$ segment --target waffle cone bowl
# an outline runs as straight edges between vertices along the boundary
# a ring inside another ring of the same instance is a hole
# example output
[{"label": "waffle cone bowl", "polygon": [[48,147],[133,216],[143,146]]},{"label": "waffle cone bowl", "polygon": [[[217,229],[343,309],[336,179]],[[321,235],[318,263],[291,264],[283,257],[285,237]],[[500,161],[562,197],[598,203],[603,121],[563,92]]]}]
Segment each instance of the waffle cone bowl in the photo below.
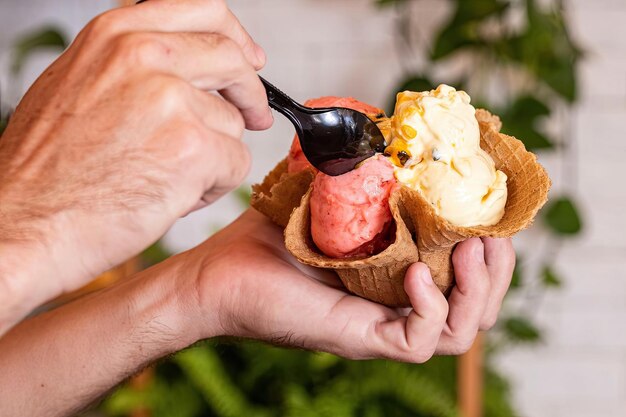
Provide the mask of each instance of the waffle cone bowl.
[{"label": "waffle cone bowl", "polygon": [[394,307],[410,306],[409,300],[403,288],[404,274],[410,265],[419,260],[429,266],[435,283],[444,294],[448,294],[454,283],[454,274],[451,257],[455,244],[471,237],[510,237],[530,225],[538,211],[546,202],[551,182],[543,167],[537,161],[535,155],[527,151],[522,142],[513,137],[500,133],[501,124],[499,118],[485,110],[477,109],[475,114],[480,126],[481,146],[493,159],[497,168],[507,175],[508,196],[503,217],[497,224],[490,226],[466,227],[455,226],[437,214],[427,200],[418,192],[400,184],[388,200],[395,225],[395,235],[392,244],[379,253],[367,258],[331,258],[321,253],[311,238],[309,202],[312,182],[316,173],[309,169],[293,174],[288,173],[286,160],[281,161],[267,176],[263,182],[253,187],[252,206],[277,224],[285,228],[285,246],[300,262],[317,267],[335,270],[349,292],[370,300]]}]

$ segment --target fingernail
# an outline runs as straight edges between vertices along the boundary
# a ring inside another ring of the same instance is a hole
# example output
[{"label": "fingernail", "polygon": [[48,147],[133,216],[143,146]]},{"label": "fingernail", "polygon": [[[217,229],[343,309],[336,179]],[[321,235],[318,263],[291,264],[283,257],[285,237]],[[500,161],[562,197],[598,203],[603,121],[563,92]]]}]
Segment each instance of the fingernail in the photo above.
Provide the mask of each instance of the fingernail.
[{"label": "fingernail", "polygon": [[479,239],[478,238],[478,242],[475,246],[473,251],[473,255],[476,260],[480,262],[484,262],[484,246],[483,242]]},{"label": "fingernail", "polygon": [[255,48],[254,46],[256,56],[260,67],[264,66],[266,62],[266,55],[263,49],[260,45],[256,44],[255,43]]},{"label": "fingernail", "polygon": [[420,271],[419,276],[423,283],[430,286],[434,284],[431,274],[429,270],[425,268]]}]

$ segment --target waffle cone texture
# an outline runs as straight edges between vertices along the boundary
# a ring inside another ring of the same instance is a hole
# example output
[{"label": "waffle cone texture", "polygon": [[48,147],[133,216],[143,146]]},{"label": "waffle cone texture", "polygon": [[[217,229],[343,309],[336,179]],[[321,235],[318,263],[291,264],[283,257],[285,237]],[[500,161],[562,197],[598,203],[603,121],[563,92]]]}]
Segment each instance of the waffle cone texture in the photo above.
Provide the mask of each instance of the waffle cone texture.
[{"label": "waffle cone texture", "polygon": [[350,293],[393,307],[403,307],[411,305],[403,287],[405,272],[411,264],[419,260],[429,266],[434,282],[446,296],[454,284],[454,274],[451,257],[455,244],[471,237],[509,237],[530,226],[539,209],[545,204],[551,183],[546,171],[537,161],[535,155],[526,150],[522,142],[513,137],[500,133],[501,123],[499,118],[482,109],[477,109],[476,113],[481,135],[481,147],[493,158],[496,168],[507,175],[508,194],[504,216],[497,224],[490,226],[464,227],[455,226],[436,214],[432,206],[420,193],[401,184],[392,194],[389,203],[395,225],[395,238],[393,243],[382,252],[367,258],[331,258],[321,253],[314,244],[311,236],[309,203],[314,172],[308,169],[297,173],[287,173],[287,161],[283,160],[268,174],[262,183],[253,186],[252,206],[280,226],[285,227],[285,246],[300,262],[317,267],[335,270]]}]

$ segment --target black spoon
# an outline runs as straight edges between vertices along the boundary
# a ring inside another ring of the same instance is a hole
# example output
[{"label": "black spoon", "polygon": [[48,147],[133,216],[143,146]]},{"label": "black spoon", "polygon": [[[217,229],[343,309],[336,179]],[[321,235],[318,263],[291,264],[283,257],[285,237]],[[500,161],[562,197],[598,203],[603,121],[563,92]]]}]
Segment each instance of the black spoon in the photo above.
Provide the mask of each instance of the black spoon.
[{"label": "black spoon", "polygon": [[337,107],[325,108],[309,108],[296,102],[260,76],[260,78],[266,89],[270,107],[276,110],[288,118],[294,125],[304,154],[309,162],[315,167],[326,174],[333,176],[344,174],[354,169],[358,163],[372,156],[377,152],[383,152],[386,146],[385,139],[377,125],[364,114],[358,111],[346,108]]}]

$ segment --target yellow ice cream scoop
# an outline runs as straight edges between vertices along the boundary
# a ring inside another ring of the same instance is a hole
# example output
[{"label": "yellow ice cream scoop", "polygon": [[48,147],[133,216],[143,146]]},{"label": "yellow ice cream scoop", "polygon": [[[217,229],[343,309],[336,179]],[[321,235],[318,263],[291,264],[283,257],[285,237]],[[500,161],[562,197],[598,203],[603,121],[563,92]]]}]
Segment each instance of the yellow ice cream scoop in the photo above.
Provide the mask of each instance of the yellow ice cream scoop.
[{"label": "yellow ice cream scoop", "polygon": [[384,152],[396,166],[395,175],[398,180],[407,186],[420,192],[432,205],[438,214],[453,224],[464,227],[495,224],[502,218],[507,197],[506,174],[496,169],[492,158],[480,148],[480,130],[469,95],[443,84],[436,89],[424,92],[402,92],[398,94],[394,114],[391,119],[391,142]]}]

